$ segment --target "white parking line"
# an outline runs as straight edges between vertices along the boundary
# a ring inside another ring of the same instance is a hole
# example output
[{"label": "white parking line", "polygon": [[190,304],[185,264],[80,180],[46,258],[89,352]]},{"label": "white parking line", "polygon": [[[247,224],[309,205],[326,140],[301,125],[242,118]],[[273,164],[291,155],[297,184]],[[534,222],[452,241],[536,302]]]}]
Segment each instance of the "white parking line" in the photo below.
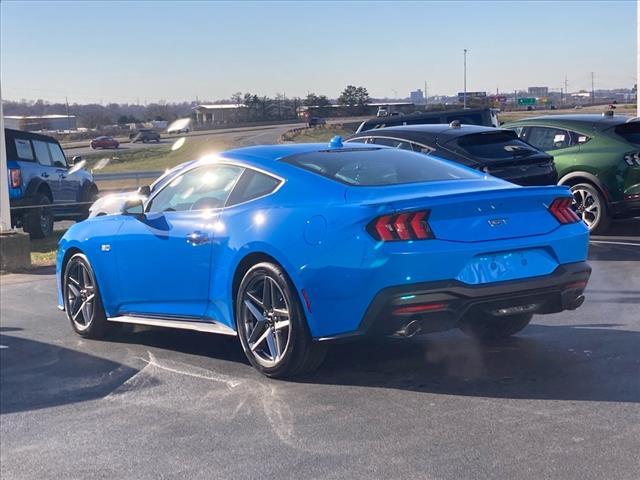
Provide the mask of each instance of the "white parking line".
[{"label": "white parking line", "polygon": [[611,244],[616,245],[633,246],[640,247],[640,243],[619,242],[613,241],[608,241],[590,240],[590,243],[594,243]]}]

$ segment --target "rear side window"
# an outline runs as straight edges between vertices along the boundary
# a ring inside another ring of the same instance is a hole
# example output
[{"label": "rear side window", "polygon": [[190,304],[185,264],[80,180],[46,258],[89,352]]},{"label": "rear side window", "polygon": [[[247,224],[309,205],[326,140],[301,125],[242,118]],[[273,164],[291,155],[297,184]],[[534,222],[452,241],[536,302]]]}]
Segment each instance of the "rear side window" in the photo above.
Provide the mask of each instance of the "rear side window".
[{"label": "rear side window", "polygon": [[625,139],[627,142],[635,144],[640,145],[640,122],[636,121],[619,125],[614,128],[614,132],[619,136]]},{"label": "rear side window", "polygon": [[350,150],[316,152],[290,156],[282,160],[287,163],[339,182],[354,186],[380,186],[448,180],[477,178],[477,174],[468,170],[440,160],[434,157],[398,149],[358,149]]},{"label": "rear side window", "polygon": [[66,168],[67,166],[66,159],[64,154],[61,148],[58,144],[52,143],[48,143],[48,145],[52,160],[54,166],[59,167]]},{"label": "rear side window", "polygon": [[500,131],[498,132],[478,133],[465,136],[448,143],[457,144],[460,149],[471,157],[482,159],[497,160],[513,159],[519,157],[525,157],[539,153],[539,151],[519,139],[514,131]]},{"label": "rear side window", "polygon": [[46,166],[52,166],[53,164],[52,160],[50,155],[48,146],[46,142],[38,140],[33,140],[32,142],[35,153],[36,158],[39,164]]},{"label": "rear side window", "polygon": [[265,196],[273,192],[279,185],[281,181],[269,175],[249,169],[246,169],[237,183],[228,199],[226,206],[232,206]]},{"label": "rear side window", "polygon": [[410,143],[400,140],[389,138],[374,138],[373,141],[376,145],[381,145],[407,150],[412,150]]},{"label": "rear side window", "polygon": [[15,142],[16,152],[19,159],[34,161],[35,159],[30,140],[17,138],[16,137]]},{"label": "rear side window", "polygon": [[572,137],[567,130],[550,127],[529,127],[525,132],[524,137],[527,142],[544,151],[566,148],[572,145]]}]

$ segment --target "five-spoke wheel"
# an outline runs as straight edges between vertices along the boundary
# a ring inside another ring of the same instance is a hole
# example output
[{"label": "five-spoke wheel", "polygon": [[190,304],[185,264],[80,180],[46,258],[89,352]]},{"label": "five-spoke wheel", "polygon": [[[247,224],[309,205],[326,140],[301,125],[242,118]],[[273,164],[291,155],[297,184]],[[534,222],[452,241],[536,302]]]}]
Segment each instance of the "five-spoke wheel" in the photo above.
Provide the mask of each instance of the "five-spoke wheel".
[{"label": "five-spoke wheel", "polygon": [[78,253],[70,258],[65,267],[63,279],[63,287],[65,310],[74,330],[79,334],[86,337],[97,338],[104,333],[106,321],[99,295],[98,288],[93,271],[89,262],[85,255]]},{"label": "five-spoke wheel", "polygon": [[256,265],[249,269],[241,282],[236,295],[236,321],[238,334],[244,351],[252,365],[265,375],[273,377],[285,377],[303,373],[317,368],[324,358],[325,346],[312,342],[304,313],[296,292],[284,271],[276,264],[265,262]]},{"label": "five-spoke wheel", "polygon": [[596,188],[590,184],[583,183],[572,186],[571,190],[574,198],[573,207],[577,214],[580,216],[591,232],[595,233],[599,233],[607,229],[609,221],[607,214],[606,204],[604,198]]}]

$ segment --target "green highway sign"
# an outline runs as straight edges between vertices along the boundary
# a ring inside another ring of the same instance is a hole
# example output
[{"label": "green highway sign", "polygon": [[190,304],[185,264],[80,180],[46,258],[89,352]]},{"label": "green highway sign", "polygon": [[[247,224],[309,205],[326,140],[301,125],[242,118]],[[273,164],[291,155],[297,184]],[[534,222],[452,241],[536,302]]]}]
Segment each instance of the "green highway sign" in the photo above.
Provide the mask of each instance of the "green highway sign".
[{"label": "green highway sign", "polygon": [[518,98],[518,105],[535,105],[536,103],[536,98],[528,98],[524,97],[526,98]]}]

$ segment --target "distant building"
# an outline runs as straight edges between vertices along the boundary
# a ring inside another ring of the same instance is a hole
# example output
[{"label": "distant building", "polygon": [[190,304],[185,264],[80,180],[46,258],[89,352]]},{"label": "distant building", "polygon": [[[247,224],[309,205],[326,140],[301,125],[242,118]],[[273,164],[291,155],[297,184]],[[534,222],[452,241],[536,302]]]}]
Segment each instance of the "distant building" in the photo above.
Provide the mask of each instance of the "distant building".
[{"label": "distant building", "polygon": [[4,121],[5,127],[25,131],[59,131],[76,130],[76,117],[72,115],[44,115],[42,116],[5,116]]},{"label": "distant building", "polygon": [[422,90],[420,89],[415,90],[417,91],[411,91],[410,94],[410,99],[411,103],[418,105],[419,104],[423,104],[425,103],[424,94]]},{"label": "distant building", "polygon": [[544,97],[548,96],[549,92],[549,88],[545,86],[541,87],[528,87],[528,94],[532,96],[540,97]]},{"label": "distant building", "polygon": [[218,125],[240,123],[246,120],[246,115],[247,109],[245,104],[212,104],[210,105],[199,105],[193,108],[195,119],[195,123],[199,125],[209,124],[210,125]]}]

